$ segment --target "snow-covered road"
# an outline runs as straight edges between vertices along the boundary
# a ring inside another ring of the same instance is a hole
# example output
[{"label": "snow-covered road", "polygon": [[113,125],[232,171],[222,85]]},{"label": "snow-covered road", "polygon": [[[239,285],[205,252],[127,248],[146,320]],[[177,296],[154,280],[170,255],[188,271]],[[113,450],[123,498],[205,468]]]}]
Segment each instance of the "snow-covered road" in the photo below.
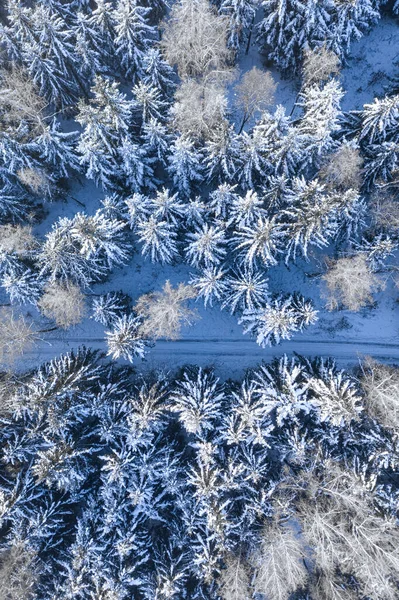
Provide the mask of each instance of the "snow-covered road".
[{"label": "snow-covered road", "polygon": [[[159,340],[151,349],[145,361],[136,363],[141,370],[162,369],[173,370],[185,364],[214,365],[221,377],[239,377],[247,368],[256,366],[263,360],[267,362],[284,354],[292,355],[296,353],[305,356],[333,357],[341,367],[352,366],[362,357],[371,356],[377,360],[399,364],[399,343],[373,343],[366,340],[344,340],[330,339],[320,340],[301,338],[284,342],[275,347],[260,348],[253,339],[244,337],[225,339],[184,339],[176,341]],[[52,359],[57,355],[83,345],[94,349],[107,350],[103,338],[68,337],[68,338],[53,338],[50,343],[42,343],[23,357],[23,369],[37,366],[42,362]]]}]

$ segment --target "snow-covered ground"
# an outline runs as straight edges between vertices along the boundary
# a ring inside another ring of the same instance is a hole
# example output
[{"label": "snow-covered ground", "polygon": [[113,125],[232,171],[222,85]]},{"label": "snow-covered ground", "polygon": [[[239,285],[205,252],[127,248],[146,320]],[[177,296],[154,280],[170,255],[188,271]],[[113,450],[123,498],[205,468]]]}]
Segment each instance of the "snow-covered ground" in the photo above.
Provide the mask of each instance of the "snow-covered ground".
[{"label": "snow-covered ground", "polygon": [[[319,321],[305,332],[273,348],[262,349],[248,336],[244,336],[236,318],[216,307],[205,309],[200,301],[196,303],[199,319],[192,327],[184,329],[182,339],[176,342],[159,341],[149,354],[144,367],[172,369],[185,363],[216,364],[221,376],[232,377],[240,375],[244,369],[284,353],[293,354],[333,356],[341,365],[354,364],[360,355],[370,354],[381,360],[399,362],[399,292],[388,279],[385,291],[375,295],[376,307],[355,314],[344,311],[329,313],[324,310],[320,292],[321,281],[316,274],[323,269],[316,256],[310,263],[303,262],[288,268],[282,265],[269,271],[270,287],[273,292],[286,291],[299,291],[305,296],[313,299],[319,312]],[[343,103],[344,110],[356,109],[383,93],[392,76],[399,71],[399,29],[398,22],[385,16],[368,36],[353,44],[351,56],[342,72],[342,83],[346,93]],[[188,282],[192,271],[187,265],[163,266],[144,260],[137,252],[124,268],[115,269],[106,283],[94,286],[92,292],[98,294],[113,290],[123,290],[134,299],[151,290],[160,290],[167,279],[175,284],[182,281]],[[82,344],[93,347],[105,349],[104,328],[87,317],[81,324],[67,331],[59,330],[46,334],[21,362],[20,368],[31,367]],[[48,207],[48,216],[36,229],[36,234],[43,235],[60,216],[70,216],[82,210],[90,214],[95,211],[104,195],[95,185],[82,179],[73,181],[67,203],[57,202]],[[289,113],[294,105],[298,90],[298,82],[282,79],[274,69],[273,74],[277,83],[276,104],[283,104]],[[240,57],[240,68],[244,71],[261,64],[261,58],[254,44],[249,54]],[[88,315],[90,314],[90,296],[87,297]],[[33,317],[41,319],[35,311],[31,311]]]}]

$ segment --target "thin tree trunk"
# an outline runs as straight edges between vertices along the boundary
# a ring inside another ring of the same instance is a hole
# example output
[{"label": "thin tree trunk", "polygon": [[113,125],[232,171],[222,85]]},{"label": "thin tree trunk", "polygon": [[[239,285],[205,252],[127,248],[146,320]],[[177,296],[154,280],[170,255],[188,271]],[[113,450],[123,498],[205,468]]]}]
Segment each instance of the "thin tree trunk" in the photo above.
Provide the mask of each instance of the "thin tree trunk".
[{"label": "thin tree trunk", "polygon": [[245,53],[245,55],[248,55],[249,50],[252,36],[254,23],[255,18],[255,14],[254,13],[250,27],[249,32],[246,48]]}]

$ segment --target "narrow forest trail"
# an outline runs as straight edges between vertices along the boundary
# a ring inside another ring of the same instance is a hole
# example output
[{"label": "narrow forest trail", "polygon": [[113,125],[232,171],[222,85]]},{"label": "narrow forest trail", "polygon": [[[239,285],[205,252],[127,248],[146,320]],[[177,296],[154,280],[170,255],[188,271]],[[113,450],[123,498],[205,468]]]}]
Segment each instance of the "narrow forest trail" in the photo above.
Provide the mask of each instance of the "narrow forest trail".
[{"label": "narrow forest trail", "polygon": [[[290,356],[297,354],[309,357],[333,357],[339,366],[343,367],[356,365],[361,357],[370,356],[379,361],[399,364],[399,343],[370,342],[366,340],[308,339],[304,338],[286,341],[277,346],[262,348],[257,345],[253,339],[244,337],[221,339],[216,338],[204,339],[184,339],[175,341],[159,340],[149,352],[145,361],[137,361],[136,366],[141,370],[146,371],[154,369],[173,370],[185,364],[196,364],[201,366],[214,365],[219,375],[225,377],[239,377],[247,368],[254,367],[263,361],[269,362],[274,358],[286,354]],[[41,362],[50,360],[59,354],[64,353],[83,345],[89,348],[106,351],[106,346],[103,338],[79,337],[53,338],[50,343],[42,343],[23,356],[23,369],[38,366]]]}]

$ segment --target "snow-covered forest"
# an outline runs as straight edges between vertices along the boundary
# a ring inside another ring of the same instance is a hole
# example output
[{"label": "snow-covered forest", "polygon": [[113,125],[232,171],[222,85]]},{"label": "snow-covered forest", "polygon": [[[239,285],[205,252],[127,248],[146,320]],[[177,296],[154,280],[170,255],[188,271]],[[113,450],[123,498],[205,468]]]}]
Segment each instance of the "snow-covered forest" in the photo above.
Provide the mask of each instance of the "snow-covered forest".
[{"label": "snow-covered forest", "polygon": [[0,600],[398,600],[399,588],[399,2],[376,0],[3,0],[0,13]]}]

